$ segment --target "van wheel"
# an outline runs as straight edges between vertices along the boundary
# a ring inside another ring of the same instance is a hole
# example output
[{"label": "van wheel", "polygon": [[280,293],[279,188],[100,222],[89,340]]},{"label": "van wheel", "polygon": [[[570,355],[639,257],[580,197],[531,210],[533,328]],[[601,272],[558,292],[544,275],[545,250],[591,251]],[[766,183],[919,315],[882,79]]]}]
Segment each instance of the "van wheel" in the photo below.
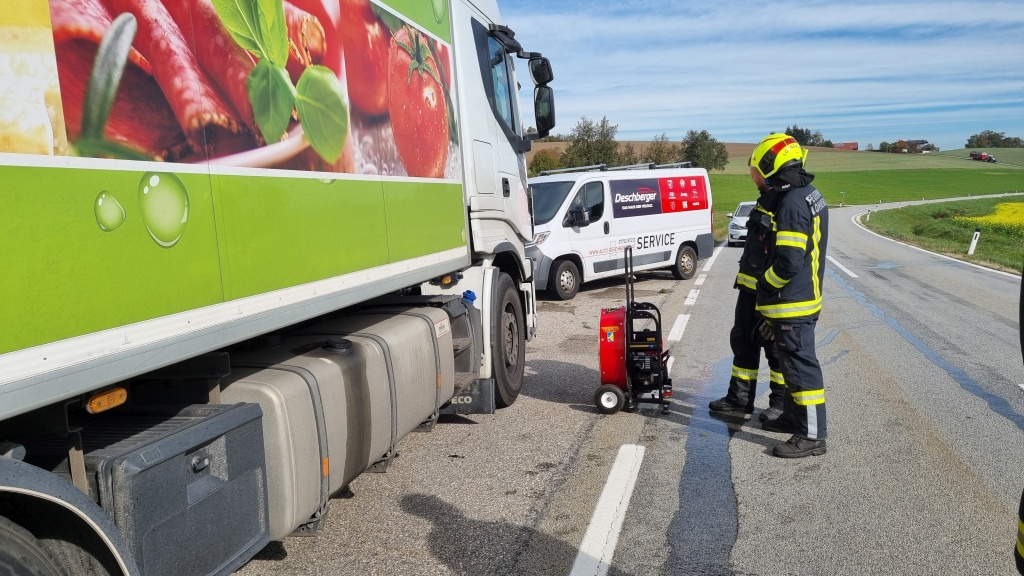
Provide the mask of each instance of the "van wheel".
[{"label": "van wheel", "polygon": [[551,277],[549,283],[549,290],[557,295],[560,300],[570,300],[577,294],[581,280],[579,269],[573,261],[569,260],[559,260],[554,269],[554,273]]},{"label": "van wheel", "polygon": [[44,544],[23,528],[0,515],[0,566],[9,568],[15,575],[66,576],[67,572],[60,566],[54,555]]},{"label": "van wheel", "polygon": [[525,337],[522,306],[519,295],[509,274],[501,273],[496,283],[495,298],[492,304],[491,341],[492,365],[496,391],[496,405],[503,408],[510,406],[514,403],[522,389],[525,364]]},{"label": "van wheel", "polygon": [[697,255],[693,248],[687,245],[682,245],[679,250],[675,261],[671,268],[673,276],[678,280],[686,280],[692,278],[696,272],[697,264]]}]

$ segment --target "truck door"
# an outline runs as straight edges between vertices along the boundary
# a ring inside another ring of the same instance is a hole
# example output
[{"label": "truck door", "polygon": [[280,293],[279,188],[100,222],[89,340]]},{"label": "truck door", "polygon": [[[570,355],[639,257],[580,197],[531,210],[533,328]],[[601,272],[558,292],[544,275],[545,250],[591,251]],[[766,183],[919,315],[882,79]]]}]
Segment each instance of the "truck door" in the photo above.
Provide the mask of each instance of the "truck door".
[{"label": "truck door", "polygon": [[[515,78],[514,67],[515,60],[496,39],[488,36],[487,55],[490,67],[490,80],[494,93],[494,106],[497,113],[499,137],[523,134],[520,118],[518,94],[518,84]],[[499,146],[497,150],[498,154],[498,166],[499,190],[503,197],[506,212],[512,216],[513,224],[524,239],[533,239],[532,217],[530,217],[526,185],[527,179],[525,157],[510,146]]]},{"label": "truck door", "polygon": [[486,252],[503,241],[498,234],[519,236],[518,242],[530,241],[534,235],[528,203],[525,160],[517,147],[523,143],[518,96],[518,84],[515,79],[514,58],[489,32],[489,20],[468,2],[451,2],[455,40],[456,73],[460,88],[459,99],[465,121],[460,123],[465,133],[463,141],[470,143],[467,152],[467,194],[469,198],[475,250]]},{"label": "truck door", "polygon": [[[614,261],[617,256],[611,234],[611,215],[607,209],[607,193],[605,184],[600,181],[592,181],[582,185],[572,199],[562,225],[569,229],[570,245],[573,251],[579,255],[583,263],[582,278],[586,281],[602,275],[606,275],[615,269]],[[584,215],[581,223],[579,214]]]}]

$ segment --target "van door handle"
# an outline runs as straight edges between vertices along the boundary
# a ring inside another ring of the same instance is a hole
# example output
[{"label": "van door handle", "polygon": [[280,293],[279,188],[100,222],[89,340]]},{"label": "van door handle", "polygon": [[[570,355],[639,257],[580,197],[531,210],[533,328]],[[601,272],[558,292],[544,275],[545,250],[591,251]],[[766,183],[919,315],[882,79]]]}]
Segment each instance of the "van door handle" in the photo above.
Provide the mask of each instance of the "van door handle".
[{"label": "van door handle", "polygon": [[610,232],[610,223],[606,221],[604,224],[604,232],[605,234],[609,234]]},{"label": "van door handle", "polygon": [[510,183],[507,177],[502,179],[503,192],[503,196],[507,198],[510,197]]}]

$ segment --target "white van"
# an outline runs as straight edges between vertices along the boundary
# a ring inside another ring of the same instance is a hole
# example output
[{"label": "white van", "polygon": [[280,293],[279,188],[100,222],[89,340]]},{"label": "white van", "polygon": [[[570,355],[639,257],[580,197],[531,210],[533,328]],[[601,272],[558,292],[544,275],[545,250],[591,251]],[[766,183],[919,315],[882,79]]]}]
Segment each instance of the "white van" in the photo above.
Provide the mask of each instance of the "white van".
[{"label": "white van", "polygon": [[581,283],[624,273],[623,249],[632,244],[634,269],[638,271],[669,267],[676,279],[689,279],[694,275],[699,261],[710,257],[714,247],[711,188],[706,170],[695,167],[615,171],[583,171],[553,174],[529,179],[535,224],[535,242],[527,247],[527,256],[534,260],[535,288],[548,290],[563,300],[573,299]]}]

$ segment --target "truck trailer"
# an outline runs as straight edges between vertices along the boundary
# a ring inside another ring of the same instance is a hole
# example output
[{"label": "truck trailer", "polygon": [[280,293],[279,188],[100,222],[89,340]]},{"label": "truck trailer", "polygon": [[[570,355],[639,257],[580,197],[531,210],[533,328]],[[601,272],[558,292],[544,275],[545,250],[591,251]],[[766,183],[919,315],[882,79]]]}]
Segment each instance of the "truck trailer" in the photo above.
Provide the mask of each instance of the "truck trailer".
[{"label": "truck trailer", "polygon": [[318,533],[334,496],[364,471],[385,472],[405,434],[431,430],[442,414],[491,413],[514,402],[522,389],[526,342],[536,330],[533,266],[525,247],[534,235],[524,156],[532,144],[521,119],[516,63],[524,62],[534,82],[535,138],[554,128],[553,75],[547,58],[524,49],[500,19],[496,0],[19,0],[0,11],[0,199],[6,219],[0,238],[0,564],[16,575],[229,575],[273,540]]}]

